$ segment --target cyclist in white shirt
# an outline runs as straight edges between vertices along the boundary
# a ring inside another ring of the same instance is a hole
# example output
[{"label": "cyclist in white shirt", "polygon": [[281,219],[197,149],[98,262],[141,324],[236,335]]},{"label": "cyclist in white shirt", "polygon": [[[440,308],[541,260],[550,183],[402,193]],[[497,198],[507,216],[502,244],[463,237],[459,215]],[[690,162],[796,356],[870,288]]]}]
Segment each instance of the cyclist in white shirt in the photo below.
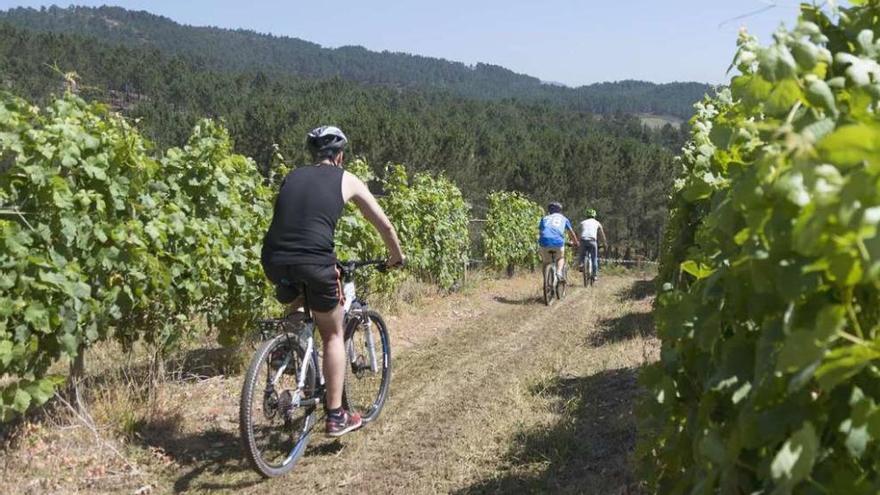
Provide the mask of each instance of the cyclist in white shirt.
[{"label": "cyclist in white shirt", "polygon": [[606,246],[607,242],[604,230],[600,222],[596,221],[596,210],[589,207],[586,212],[587,219],[580,223],[580,236],[581,240],[578,258],[578,266],[582,272],[585,268],[585,259],[589,254],[593,277],[597,280],[599,267],[598,260],[598,251],[599,243],[596,241],[600,240],[602,246]]}]

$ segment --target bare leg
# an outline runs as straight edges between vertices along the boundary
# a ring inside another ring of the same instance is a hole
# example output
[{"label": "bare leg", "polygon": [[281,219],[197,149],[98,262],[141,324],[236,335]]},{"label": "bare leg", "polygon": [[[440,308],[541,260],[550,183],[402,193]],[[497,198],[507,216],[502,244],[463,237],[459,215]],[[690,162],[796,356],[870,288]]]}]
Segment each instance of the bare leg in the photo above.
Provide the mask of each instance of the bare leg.
[{"label": "bare leg", "polygon": [[342,405],[342,395],[344,380],[346,360],[344,346],[343,321],[343,307],[340,305],[328,312],[313,311],[313,315],[319,329],[323,343],[323,371],[326,383],[326,404],[328,409],[339,409]]},{"label": "bare leg", "polygon": [[557,266],[556,264],[557,271],[558,276],[559,274],[560,279],[562,278],[564,265],[565,261],[564,256],[560,256],[560,257],[557,261]]}]

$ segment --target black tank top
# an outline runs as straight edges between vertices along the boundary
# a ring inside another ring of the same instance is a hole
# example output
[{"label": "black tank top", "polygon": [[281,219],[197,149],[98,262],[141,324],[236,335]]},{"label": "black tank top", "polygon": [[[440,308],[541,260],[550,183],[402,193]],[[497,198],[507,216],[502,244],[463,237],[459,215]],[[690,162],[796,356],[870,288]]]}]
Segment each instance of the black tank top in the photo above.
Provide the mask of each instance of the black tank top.
[{"label": "black tank top", "polygon": [[271,225],[264,238],[262,253],[263,264],[280,265],[327,264],[335,264],[334,239],[335,228],[344,206],[341,189],[342,178],[344,172],[342,168],[329,165],[318,165],[298,168],[289,173],[283,182],[275,203]]}]

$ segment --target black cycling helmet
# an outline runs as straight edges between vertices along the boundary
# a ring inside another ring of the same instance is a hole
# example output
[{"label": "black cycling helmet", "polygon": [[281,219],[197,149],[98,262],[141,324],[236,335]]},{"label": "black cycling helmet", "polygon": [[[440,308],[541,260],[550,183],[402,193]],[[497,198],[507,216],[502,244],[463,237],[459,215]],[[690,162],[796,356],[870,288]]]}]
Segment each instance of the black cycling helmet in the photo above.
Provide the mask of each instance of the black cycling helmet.
[{"label": "black cycling helmet", "polygon": [[562,210],[562,204],[558,202],[550,202],[547,207],[547,211],[552,214],[553,213],[560,213]]},{"label": "black cycling helmet", "polygon": [[312,153],[319,156],[330,156],[335,155],[340,151],[344,149],[347,143],[347,139],[343,132],[338,128],[333,126],[321,126],[310,131],[307,135],[307,146]]}]

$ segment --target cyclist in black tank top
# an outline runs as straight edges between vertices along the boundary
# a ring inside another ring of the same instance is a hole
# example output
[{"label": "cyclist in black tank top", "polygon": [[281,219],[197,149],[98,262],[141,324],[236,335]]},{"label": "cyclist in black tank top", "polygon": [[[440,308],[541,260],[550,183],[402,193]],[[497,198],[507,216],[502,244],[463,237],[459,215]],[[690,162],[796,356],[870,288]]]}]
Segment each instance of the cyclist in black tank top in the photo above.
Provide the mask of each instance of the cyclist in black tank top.
[{"label": "cyclist in black tank top", "polygon": [[286,175],[276,200],[271,225],[264,238],[261,259],[266,276],[276,287],[276,296],[281,303],[289,303],[295,308],[301,305],[300,288],[304,285],[308,292],[309,302],[323,341],[323,369],[326,382],[327,434],[338,437],[361,426],[359,414],[344,411],[342,407],[342,388],[345,370],[345,356],[343,340],[343,297],[334,247],[335,228],[346,202],[352,200],[364,215],[379,231],[390,253],[388,266],[402,266],[404,258],[395,230],[371,193],[362,181],[342,169],[346,136],[336,127],[323,126],[313,130],[307,135],[307,143],[318,164],[299,168]]},{"label": "cyclist in black tank top", "polygon": [[336,264],[333,239],[336,225],[343,209],[342,187],[343,169],[334,165],[322,164],[299,168],[289,173],[283,182],[275,204],[272,223],[264,239],[263,252],[264,264],[281,265]]}]

